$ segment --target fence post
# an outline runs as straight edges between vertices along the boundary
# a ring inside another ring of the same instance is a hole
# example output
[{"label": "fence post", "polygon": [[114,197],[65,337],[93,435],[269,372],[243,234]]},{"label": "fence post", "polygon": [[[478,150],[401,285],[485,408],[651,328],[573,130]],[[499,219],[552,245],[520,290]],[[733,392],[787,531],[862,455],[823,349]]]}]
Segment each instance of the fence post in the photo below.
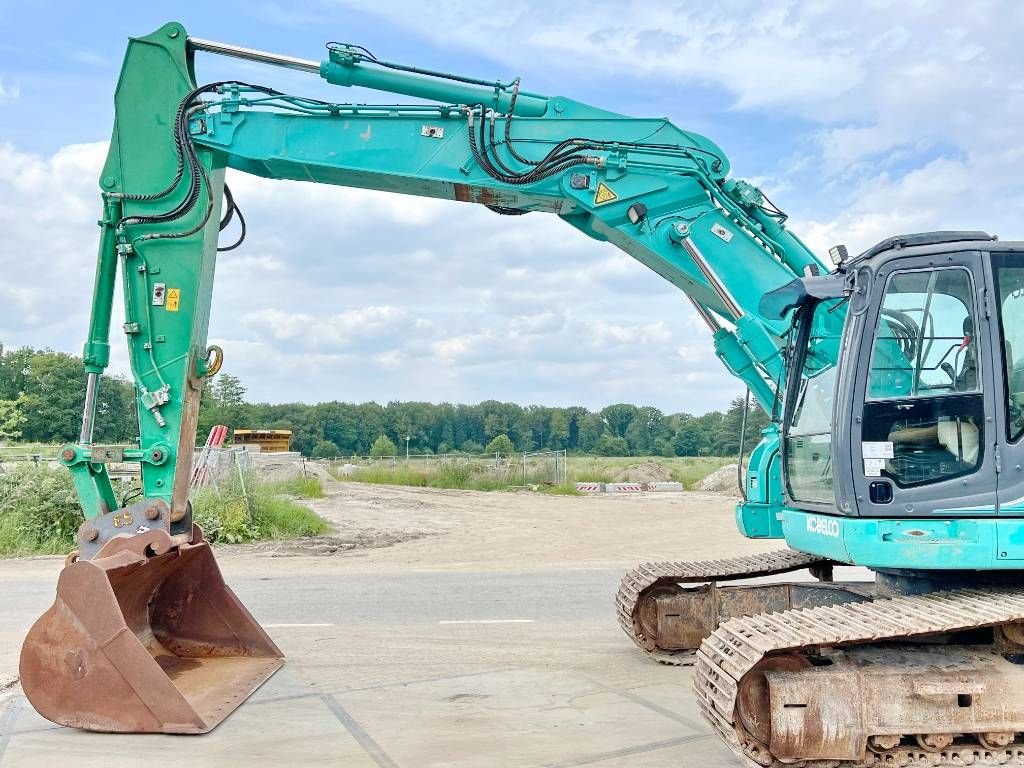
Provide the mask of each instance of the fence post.
[{"label": "fence post", "polygon": [[241,486],[243,497],[245,501],[247,516],[251,523],[252,515],[252,507],[245,481],[244,473],[242,468],[241,455],[238,453],[234,453],[234,458]]}]

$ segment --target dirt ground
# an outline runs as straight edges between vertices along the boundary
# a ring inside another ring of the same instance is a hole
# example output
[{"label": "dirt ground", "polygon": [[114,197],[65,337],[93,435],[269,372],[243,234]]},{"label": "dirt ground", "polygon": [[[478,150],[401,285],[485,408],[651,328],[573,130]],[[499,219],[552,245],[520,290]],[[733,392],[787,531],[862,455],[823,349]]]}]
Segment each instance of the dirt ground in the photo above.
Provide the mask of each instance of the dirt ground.
[{"label": "dirt ground", "polygon": [[234,547],[221,549],[223,558],[238,558],[237,566],[259,563],[261,557],[305,555],[299,567],[357,569],[506,570],[615,567],[625,569],[642,560],[702,559],[767,551],[778,546],[739,537],[731,511],[737,499],[732,494],[685,492],[560,496],[528,492],[485,492],[332,482],[323,498],[309,504],[337,529],[333,535],[312,541],[272,543],[255,548]]},{"label": "dirt ground", "polygon": [[21,640],[32,620],[50,604],[61,559],[46,558],[0,561],[0,580],[10,596],[0,615],[0,768],[39,765],[113,766],[150,764],[196,766],[307,764],[396,768],[486,768],[490,766],[658,766],[723,768],[734,763],[698,716],[690,692],[690,670],[651,663],[630,644],[615,622],[612,599],[620,572],[642,560],[704,559],[769,550],[779,543],[744,540],[734,529],[732,495],[689,492],[575,497],[331,483],[313,508],[336,527],[334,534],[311,541],[220,548],[217,557],[227,580],[286,653],[289,664],[211,735],[192,739],[87,734],[51,726],[36,715],[13,682]]}]

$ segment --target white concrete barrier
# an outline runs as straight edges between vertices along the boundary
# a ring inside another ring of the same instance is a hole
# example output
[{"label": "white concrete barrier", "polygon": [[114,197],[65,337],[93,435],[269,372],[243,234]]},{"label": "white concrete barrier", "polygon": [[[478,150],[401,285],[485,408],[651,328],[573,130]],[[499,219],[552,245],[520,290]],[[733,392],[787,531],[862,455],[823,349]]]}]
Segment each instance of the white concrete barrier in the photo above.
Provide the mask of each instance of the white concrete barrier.
[{"label": "white concrete barrier", "polygon": [[643,484],[639,483],[623,482],[618,483],[606,483],[605,488],[606,492],[612,493],[643,492]]},{"label": "white concrete barrier", "polygon": [[661,492],[684,491],[683,484],[679,482],[669,481],[662,481],[658,482],[652,482],[647,484],[647,491]]},{"label": "white concrete barrier", "polygon": [[577,492],[592,493],[597,493],[604,492],[606,484],[598,482],[578,482],[574,484]]}]

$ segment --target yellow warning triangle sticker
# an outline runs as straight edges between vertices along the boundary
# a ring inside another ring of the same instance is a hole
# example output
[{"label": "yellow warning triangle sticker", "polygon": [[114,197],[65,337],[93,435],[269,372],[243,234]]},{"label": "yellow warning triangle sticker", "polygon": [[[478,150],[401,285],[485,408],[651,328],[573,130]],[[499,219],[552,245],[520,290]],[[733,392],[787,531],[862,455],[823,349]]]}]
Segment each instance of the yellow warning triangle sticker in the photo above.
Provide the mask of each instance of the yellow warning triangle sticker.
[{"label": "yellow warning triangle sticker", "polygon": [[616,193],[607,185],[603,181],[599,183],[595,193],[594,202],[595,205],[601,205],[616,200],[618,197]]}]

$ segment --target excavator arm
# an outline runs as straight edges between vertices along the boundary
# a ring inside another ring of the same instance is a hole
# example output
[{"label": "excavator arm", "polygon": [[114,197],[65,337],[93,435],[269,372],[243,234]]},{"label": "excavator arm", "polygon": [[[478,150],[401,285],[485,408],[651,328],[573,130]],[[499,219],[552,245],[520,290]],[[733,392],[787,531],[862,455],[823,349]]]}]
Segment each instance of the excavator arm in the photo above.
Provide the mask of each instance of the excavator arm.
[{"label": "excavator arm", "polygon": [[[758,312],[760,297],[797,277],[823,269],[816,257],[785,227],[785,216],[752,184],[729,178],[729,160],[712,141],[661,118],[631,118],[564,98],[520,91],[519,82],[486,81],[384,62],[358,46],[331,44],[323,62],[307,61],[188,38],[181,24],[171,23],[149,36],[130,41],[115,99],[116,117],[109,155],[101,179],[104,215],[91,323],[84,354],[89,380],[81,440],[63,451],[88,518],[108,513],[118,506],[103,468],[105,451],[94,449],[91,440],[98,381],[109,360],[110,309],[118,271],[123,284],[126,312],[125,333],[138,394],[140,447],[108,456],[141,461],[144,497],[168,502],[176,541],[189,538],[187,488],[202,382],[220,366],[220,351],[205,346],[221,218],[237,210],[223,183],[226,167],[267,178],[307,181],[483,204],[502,214],[551,213],[594,240],[611,242],[682,290],[712,330],[717,354],[769,412],[776,407],[785,373],[781,354],[789,323]],[[216,53],[315,73],[337,86],[358,86],[435,102],[399,105],[330,103],[236,81],[197,86],[193,66],[196,52]]]}]

